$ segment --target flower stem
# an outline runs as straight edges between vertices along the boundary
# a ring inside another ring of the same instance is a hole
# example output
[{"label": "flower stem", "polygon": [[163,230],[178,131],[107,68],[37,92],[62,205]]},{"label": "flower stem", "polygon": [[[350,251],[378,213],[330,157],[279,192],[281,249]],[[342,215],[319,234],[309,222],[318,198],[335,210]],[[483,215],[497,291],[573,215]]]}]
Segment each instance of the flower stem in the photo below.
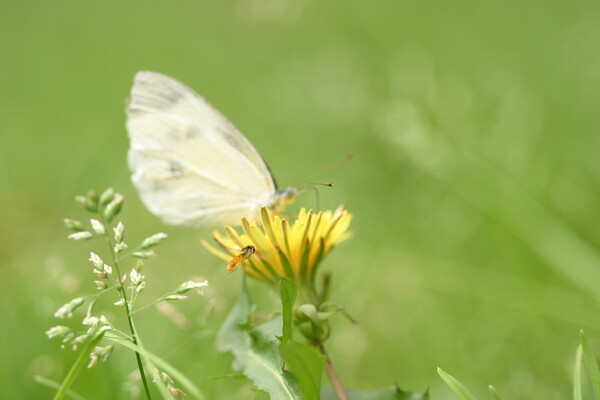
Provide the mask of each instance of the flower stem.
[{"label": "flower stem", "polygon": [[329,379],[332,385],[339,400],[349,400],[348,395],[336,371],[333,366],[332,362],[327,353],[322,342],[318,340],[315,340],[314,345],[318,348],[322,355],[324,355],[326,359],[325,366]]},{"label": "flower stem", "polygon": [[[132,320],[132,316],[128,301],[126,292],[121,283],[121,275],[118,263],[118,256],[114,250],[114,246],[109,233],[107,231],[107,240],[109,245],[112,258],[117,276],[117,287],[120,293],[123,298],[129,327],[131,332],[133,344],[138,345],[138,341],[136,331]],[[135,352],[138,367],[146,396],[147,400],[151,400],[151,396],[146,377],[140,354]],[[106,227],[106,222],[101,212],[102,222]]]},{"label": "flower stem", "polygon": [[166,296],[161,296],[161,297],[143,306],[139,307],[132,311],[132,315],[135,314],[140,311],[156,304],[162,301],[163,301]]}]

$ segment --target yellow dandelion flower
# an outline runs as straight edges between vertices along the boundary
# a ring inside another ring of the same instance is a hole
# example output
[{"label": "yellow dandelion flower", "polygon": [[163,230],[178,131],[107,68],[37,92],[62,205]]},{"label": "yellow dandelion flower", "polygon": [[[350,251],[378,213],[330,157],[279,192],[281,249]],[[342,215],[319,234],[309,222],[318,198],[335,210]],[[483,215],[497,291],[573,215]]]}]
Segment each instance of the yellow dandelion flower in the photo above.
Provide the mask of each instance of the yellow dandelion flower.
[{"label": "yellow dandelion flower", "polygon": [[206,241],[202,241],[202,245],[213,254],[229,262],[227,270],[232,270],[238,262],[249,275],[257,279],[271,283],[277,283],[280,277],[288,277],[302,283],[312,283],[319,264],[335,245],[349,238],[352,234],[347,231],[353,216],[341,207],[334,211],[326,211],[315,213],[302,209],[294,221],[290,222],[285,218],[273,214],[266,207],[262,207],[259,221],[242,220],[243,233],[239,233],[229,225],[225,227],[226,235],[222,235],[219,231],[215,231],[213,236],[221,250],[210,245]]}]

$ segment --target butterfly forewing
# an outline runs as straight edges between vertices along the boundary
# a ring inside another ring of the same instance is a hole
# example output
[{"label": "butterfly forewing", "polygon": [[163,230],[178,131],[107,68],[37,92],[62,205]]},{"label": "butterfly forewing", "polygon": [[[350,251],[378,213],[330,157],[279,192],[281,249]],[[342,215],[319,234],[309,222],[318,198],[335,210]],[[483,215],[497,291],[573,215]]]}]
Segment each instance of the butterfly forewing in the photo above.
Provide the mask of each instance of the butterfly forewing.
[{"label": "butterfly forewing", "polygon": [[186,225],[238,224],[242,217],[253,218],[260,207],[269,204],[276,190],[274,181],[266,165],[252,144],[221,114],[196,93],[175,79],[154,72],[140,72],[136,75],[127,110],[127,124],[131,145],[129,153],[129,165],[133,175],[133,181],[147,207],[167,223]]}]

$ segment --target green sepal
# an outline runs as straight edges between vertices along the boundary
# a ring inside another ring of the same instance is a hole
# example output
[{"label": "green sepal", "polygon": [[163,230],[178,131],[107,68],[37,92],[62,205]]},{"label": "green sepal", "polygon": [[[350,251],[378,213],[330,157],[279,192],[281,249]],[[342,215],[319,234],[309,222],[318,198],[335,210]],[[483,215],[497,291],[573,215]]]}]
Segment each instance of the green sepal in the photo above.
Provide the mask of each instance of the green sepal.
[{"label": "green sepal", "polygon": [[287,277],[288,277],[293,279],[295,276],[293,270],[289,261],[287,257],[283,251],[279,250],[278,254],[281,260],[284,271]]},{"label": "green sepal", "polygon": [[315,326],[314,325],[310,320],[305,320],[307,321],[300,322],[296,322],[296,326],[303,337],[312,342],[313,340],[318,339],[319,339],[321,335],[320,336],[319,331],[315,330]]},{"label": "green sepal", "polygon": [[297,308],[297,313],[299,321],[303,321],[306,317],[307,318],[316,325],[319,326],[320,324],[339,312],[339,310],[328,312],[322,312],[317,310],[313,304],[308,303],[302,305]]},{"label": "green sepal", "polygon": [[321,291],[319,295],[321,304],[327,302],[329,298],[330,289],[331,285],[331,274],[326,272],[322,275],[321,286]]},{"label": "green sepal", "polygon": [[297,291],[296,285],[294,280],[289,278],[282,278],[279,283],[280,287],[280,294],[282,305],[282,335],[278,337],[282,344],[287,343],[291,335],[292,327],[292,321],[293,307],[296,299]]}]

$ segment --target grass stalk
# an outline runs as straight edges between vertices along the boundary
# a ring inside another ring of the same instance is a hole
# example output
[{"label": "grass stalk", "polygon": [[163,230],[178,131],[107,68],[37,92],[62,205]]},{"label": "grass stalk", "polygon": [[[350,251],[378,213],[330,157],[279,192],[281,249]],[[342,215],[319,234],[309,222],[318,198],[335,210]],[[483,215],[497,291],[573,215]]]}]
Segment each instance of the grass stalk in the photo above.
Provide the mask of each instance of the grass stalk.
[{"label": "grass stalk", "polygon": [[[133,344],[140,346],[135,328],[133,323],[133,319],[126,292],[121,282],[121,274],[118,261],[119,261],[118,255],[115,250],[113,241],[112,241],[109,232],[106,236],[112,258],[117,276],[117,287],[124,301],[124,306],[126,311],[127,319],[132,337]],[[135,354],[137,363],[147,400],[151,400],[151,396],[140,353],[136,351]],[[107,222],[102,214],[101,215],[103,225],[107,226]]]}]

